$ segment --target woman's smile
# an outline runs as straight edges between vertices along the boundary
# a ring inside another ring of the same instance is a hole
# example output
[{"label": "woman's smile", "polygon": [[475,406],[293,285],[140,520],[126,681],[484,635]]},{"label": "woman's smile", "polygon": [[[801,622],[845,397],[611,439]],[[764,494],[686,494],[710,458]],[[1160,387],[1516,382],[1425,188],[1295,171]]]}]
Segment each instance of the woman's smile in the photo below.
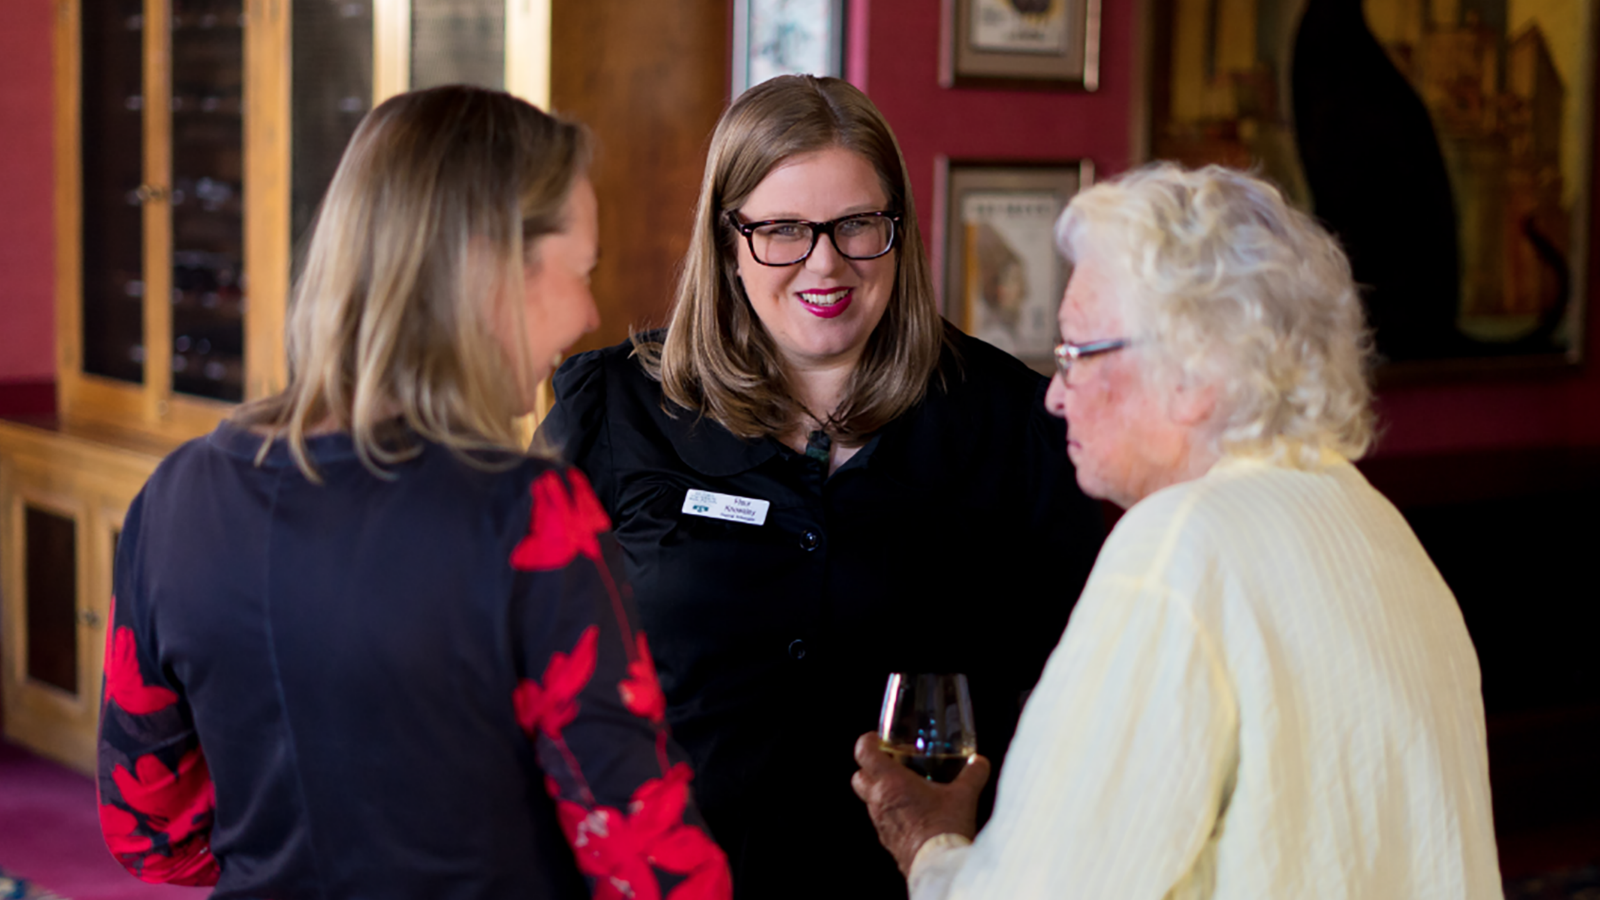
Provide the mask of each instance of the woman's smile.
[{"label": "woman's smile", "polygon": [[841,287],[840,288],[812,289],[799,292],[800,301],[807,311],[821,318],[833,318],[842,314],[850,305],[854,292],[852,288]]}]

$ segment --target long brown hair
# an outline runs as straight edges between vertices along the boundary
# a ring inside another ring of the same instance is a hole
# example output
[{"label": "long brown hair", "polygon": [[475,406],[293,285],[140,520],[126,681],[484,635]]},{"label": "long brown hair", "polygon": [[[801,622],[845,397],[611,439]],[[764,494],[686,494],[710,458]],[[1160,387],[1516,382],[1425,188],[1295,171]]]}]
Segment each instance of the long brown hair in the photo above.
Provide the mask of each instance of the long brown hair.
[{"label": "long brown hair", "polygon": [[903,157],[887,122],[866,96],[844,80],[803,75],[777,77],[747,91],[721,117],[712,139],[690,241],[664,339],[658,343],[635,338],[636,349],[647,371],[662,382],[664,395],[675,404],[710,417],[739,437],[781,436],[805,414],[791,391],[783,358],[745,296],[736,274],[736,233],[724,213],[739,206],[773,169],[796,155],[836,147],[860,153],[876,170],[893,211],[900,213],[895,284],[885,314],[867,344],[828,430],[843,444],[857,444],[923,399],[947,338],[937,306]]},{"label": "long brown hair", "polygon": [[562,230],[565,201],[589,164],[590,141],[583,127],[553,117],[506,93],[465,86],[446,86],[399,95],[376,107],[360,124],[338,167],[313,226],[302,273],[296,279],[286,335],[290,374],[286,390],[238,409],[232,421],[268,434],[262,453],[274,439],[284,438],[300,468],[316,480],[305,442],[308,430],[327,428],[351,433],[359,457],[374,472],[414,455],[420,448],[397,440],[399,422],[414,433],[464,454],[482,449],[524,453],[526,443],[513,420],[522,413],[531,364],[521,346],[502,354],[496,332],[513,324],[522,335],[521,304],[502,299],[520,296],[526,258],[537,238]]}]

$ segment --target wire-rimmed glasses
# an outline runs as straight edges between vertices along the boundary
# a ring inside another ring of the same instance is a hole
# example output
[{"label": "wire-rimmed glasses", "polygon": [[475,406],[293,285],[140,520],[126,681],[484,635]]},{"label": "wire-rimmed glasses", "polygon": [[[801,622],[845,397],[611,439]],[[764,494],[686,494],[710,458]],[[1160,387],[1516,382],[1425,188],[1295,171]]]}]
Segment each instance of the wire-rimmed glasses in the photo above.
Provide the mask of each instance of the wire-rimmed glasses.
[{"label": "wire-rimmed glasses", "polygon": [[1058,373],[1062,378],[1066,379],[1074,363],[1081,359],[1122,349],[1129,345],[1129,339],[1110,339],[1079,344],[1063,341],[1054,347],[1054,356]]},{"label": "wire-rimmed glasses", "polygon": [[778,267],[798,264],[808,259],[822,236],[827,235],[840,255],[851,260],[869,260],[884,256],[894,247],[901,214],[884,211],[858,213],[825,222],[786,219],[742,222],[734,210],[726,213],[729,223],[746,238],[753,258],[762,265]]}]

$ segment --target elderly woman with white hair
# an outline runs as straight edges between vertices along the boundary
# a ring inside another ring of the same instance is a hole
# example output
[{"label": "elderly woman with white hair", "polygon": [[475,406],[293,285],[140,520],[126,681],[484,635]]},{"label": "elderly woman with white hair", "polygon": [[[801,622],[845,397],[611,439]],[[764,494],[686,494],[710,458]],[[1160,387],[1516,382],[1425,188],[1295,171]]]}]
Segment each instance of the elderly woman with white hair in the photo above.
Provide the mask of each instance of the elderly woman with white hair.
[{"label": "elderly woman with white hair", "polygon": [[1449,898],[1499,897],[1478,664],[1454,597],[1401,516],[1351,465],[1372,443],[1367,335],[1348,262],[1335,240],[1266,183],[1236,171],[1157,165],[1098,186],[1075,198],[1058,225],[1058,244],[1074,268],[1059,316],[1063,340],[1046,406],[1067,421],[1068,450],[1083,490],[1128,509],[1106,543],[1059,644],[1025,710],[999,787],[994,816],[973,842],[972,800],[989,767],[977,756],[952,785],[929,784],[893,763],[867,734],[858,742],[855,787],[910,883],[913,898]]}]

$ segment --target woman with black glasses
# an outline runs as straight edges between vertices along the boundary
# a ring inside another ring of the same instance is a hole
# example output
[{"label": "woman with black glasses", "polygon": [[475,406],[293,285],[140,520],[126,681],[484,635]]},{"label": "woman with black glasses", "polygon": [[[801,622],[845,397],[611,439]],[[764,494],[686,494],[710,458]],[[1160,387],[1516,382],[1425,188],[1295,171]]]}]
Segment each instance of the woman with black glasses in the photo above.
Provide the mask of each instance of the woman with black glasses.
[{"label": "woman with black glasses", "polygon": [[568,361],[554,379],[557,402],[542,431],[590,477],[615,526],[664,689],[673,733],[694,758],[698,804],[732,864],[738,897],[904,897],[904,882],[849,787],[853,738],[874,724],[890,671],[964,672],[970,680],[980,751],[1000,764],[1024,699],[1058,638],[1100,543],[1099,509],[1077,489],[1060,428],[1042,408],[1047,379],[1002,352],[962,334],[940,318],[903,159],[885,120],[862,93],[839,79],[792,76],[769,81],[741,95],[717,125],[668,327]]}]

